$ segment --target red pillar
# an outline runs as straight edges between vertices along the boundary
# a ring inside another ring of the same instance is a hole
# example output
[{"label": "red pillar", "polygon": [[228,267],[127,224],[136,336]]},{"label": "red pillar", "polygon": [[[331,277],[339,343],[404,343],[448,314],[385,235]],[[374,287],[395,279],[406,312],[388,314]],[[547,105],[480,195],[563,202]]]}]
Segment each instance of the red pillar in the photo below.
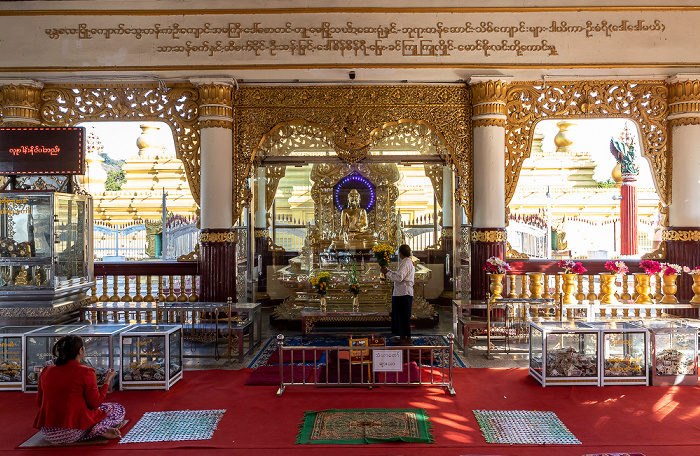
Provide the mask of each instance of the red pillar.
[{"label": "red pillar", "polygon": [[638,237],[637,230],[638,216],[636,186],[636,178],[633,176],[623,176],[623,181],[621,189],[621,194],[622,198],[621,203],[621,255],[638,255]]}]

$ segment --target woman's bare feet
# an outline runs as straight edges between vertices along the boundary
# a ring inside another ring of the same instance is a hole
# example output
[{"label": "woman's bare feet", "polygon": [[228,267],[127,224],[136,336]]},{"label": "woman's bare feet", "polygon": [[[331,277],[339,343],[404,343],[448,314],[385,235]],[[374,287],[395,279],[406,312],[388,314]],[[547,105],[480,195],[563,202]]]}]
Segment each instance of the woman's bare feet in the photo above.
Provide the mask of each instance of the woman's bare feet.
[{"label": "woman's bare feet", "polygon": [[107,439],[114,439],[121,438],[121,434],[119,429],[115,428],[110,428],[100,436],[103,437]]}]

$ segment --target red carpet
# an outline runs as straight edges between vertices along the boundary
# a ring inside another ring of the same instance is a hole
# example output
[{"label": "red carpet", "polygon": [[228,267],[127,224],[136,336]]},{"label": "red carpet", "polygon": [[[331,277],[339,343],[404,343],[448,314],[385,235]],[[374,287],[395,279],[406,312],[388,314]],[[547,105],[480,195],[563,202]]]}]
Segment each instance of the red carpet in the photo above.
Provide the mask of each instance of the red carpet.
[{"label": "red carpet", "polygon": [[[108,398],[123,404],[131,421],[123,432],[127,432],[146,411],[225,408],[227,411],[212,439],[207,441],[125,444],[114,442],[98,447],[79,447],[81,455],[169,456],[199,453],[203,456],[213,454],[265,456],[272,455],[320,456],[329,454],[358,455],[488,455],[537,456],[637,452],[649,456],[679,456],[700,454],[700,387],[542,387],[528,376],[526,369],[455,369],[456,396],[452,398],[439,389],[415,387],[346,388],[320,389],[309,387],[289,388],[282,397],[276,397],[276,387],[247,387],[243,385],[251,371],[246,369],[237,371],[186,371],[183,379],[169,391],[136,391],[111,393]],[[355,446],[313,445],[294,445],[303,411],[332,408],[424,408],[430,415],[434,430],[435,444],[392,443]],[[503,410],[552,410],[583,444],[574,446],[514,446],[486,444],[472,413],[474,409]],[[0,397],[0,454],[36,455],[75,454],[77,447],[22,449],[16,447],[35,433],[31,426],[35,411],[35,395],[18,392],[1,392]]]}]

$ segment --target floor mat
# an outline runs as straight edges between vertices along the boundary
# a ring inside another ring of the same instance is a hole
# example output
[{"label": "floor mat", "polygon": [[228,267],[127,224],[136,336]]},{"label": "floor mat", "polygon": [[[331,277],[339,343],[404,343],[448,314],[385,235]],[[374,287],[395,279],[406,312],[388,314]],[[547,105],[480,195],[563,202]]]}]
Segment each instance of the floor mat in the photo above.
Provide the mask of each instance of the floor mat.
[{"label": "floor mat", "polygon": [[296,443],[301,444],[362,444],[395,441],[422,443],[433,443],[433,438],[430,432],[432,426],[424,409],[332,409],[321,411],[307,411],[300,425],[300,430]]},{"label": "floor mat", "polygon": [[554,412],[524,411],[507,411],[473,410],[474,414],[487,443],[536,445],[543,444],[573,445],[582,443],[564,426]]},{"label": "floor mat", "polygon": [[194,410],[151,412],[146,413],[120,441],[119,444],[130,443],[202,440],[211,439],[221,418],[226,410]]},{"label": "floor mat", "polygon": [[[38,432],[18,446],[21,448],[34,447],[59,447],[72,446],[95,445],[104,445],[115,439],[109,439],[99,436],[86,440],[69,444],[64,443],[58,444],[52,443],[46,440],[41,432]],[[128,424],[128,420],[124,420],[122,427]]]}]

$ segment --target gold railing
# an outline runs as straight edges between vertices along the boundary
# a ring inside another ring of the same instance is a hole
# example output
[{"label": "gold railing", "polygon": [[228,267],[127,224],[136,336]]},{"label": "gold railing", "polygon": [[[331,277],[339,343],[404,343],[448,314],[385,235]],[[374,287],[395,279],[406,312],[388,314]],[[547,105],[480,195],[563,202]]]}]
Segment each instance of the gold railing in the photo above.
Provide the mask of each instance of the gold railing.
[{"label": "gold railing", "polygon": [[199,277],[196,263],[160,262],[123,262],[119,263],[95,263],[95,285],[91,291],[92,302],[195,302],[199,301],[198,285]]}]

